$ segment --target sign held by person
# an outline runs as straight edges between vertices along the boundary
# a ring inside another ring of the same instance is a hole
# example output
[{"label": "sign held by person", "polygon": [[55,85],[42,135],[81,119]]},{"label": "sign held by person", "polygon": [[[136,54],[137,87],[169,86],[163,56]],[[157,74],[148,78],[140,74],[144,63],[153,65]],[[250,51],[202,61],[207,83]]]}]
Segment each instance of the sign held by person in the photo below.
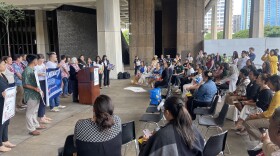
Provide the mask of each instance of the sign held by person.
[{"label": "sign held by person", "polygon": [[[47,69],[46,72],[46,99],[52,99],[57,97],[60,96],[60,95],[62,91],[61,84],[62,86],[62,81],[61,72],[60,68],[57,68],[53,69]],[[47,100],[47,104],[49,107],[49,100]]]},{"label": "sign held by person", "polygon": [[15,107],[16,91],[16,87],[10,87],[5,90],[5,95],[6,93],[5,97],[3,109],[2,124],[4,124],[4,123],[15,115]]}]

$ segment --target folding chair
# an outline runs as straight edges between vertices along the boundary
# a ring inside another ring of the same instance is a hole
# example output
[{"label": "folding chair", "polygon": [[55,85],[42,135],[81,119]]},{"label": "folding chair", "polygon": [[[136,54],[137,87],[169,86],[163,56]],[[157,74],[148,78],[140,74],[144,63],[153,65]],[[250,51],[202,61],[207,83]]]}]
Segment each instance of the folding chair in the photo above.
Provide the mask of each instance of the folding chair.
[{"label": "folding chair", "polygon": [[224,155],[224,151],[226,142],[227,136],[228,131],[224,131],[226,132],[223,132],[219,134],[211,136],[207,141],[204,148],[203,152],[203,156],[216,156],[220,154],[220,152],[223,156]]},{"label": "folding chair", "polygon": [[215,95],[214,100],[211,104],[211,107],[209,108],[198,108],[194,109],[194,114],[202,116],[213,116],[215,113],[217,106],[219,98],[220,97]]},{"label": "folding chair", "polygon": [[159,113],[149,114],[143,114],[139,121],[145,122],[146,123],[144,127],[145,130],[147,128],[147,124],[148,125],[152,123],[155,124],[158,128],[160,127],[158,123],[163,119],[163,113],[160,109]]},{"label": "folding chair", "polygon": [[137,139],[136,141],[135,125],[135,124],[134,120],[129,122],[125,123],[122,124],[122,145],[125,145],[124,156],[126,155],[127,148],[130,143],[133,142],[135,143],[135,146],[136,156],[138,156],[139,151]]}]

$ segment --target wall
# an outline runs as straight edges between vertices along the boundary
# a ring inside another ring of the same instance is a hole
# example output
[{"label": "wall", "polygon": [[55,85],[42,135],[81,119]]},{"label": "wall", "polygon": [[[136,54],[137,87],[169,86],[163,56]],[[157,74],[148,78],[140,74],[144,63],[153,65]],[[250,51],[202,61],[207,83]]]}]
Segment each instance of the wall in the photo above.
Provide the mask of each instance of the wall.
[{"label": "wall", "polygon": [[57,15],[58,36],[59,44],[59,51],[60,55],[67,54],[65,55],[75,56],[77,57],[82,54],[87,58],[87,57],[91,57],[93,59],[96,57],[97,53],[97,26],[96,15],[84,13],[57,10]]},{"label": "wall", "polygon": [[233,51],[237,51],[239,53],[239,57],[240,57],[241,51],[244,50],[248,51],[250,46],[255,48],[256,58],[254,62],[257,64],[262,64],[261,57],[264,53],[265,49],[269,48],[270,49],[274,49],[278,48],[279,50],[280,46],[279,44],[280,42],[280,38],[249,38],[247,39],[241,39],[221,40],[205,40],[204,43],[204,51],[208,53],[208,54],[220,52],[218,53],[222,54],[226,52],[227,56],[232,56]]}]

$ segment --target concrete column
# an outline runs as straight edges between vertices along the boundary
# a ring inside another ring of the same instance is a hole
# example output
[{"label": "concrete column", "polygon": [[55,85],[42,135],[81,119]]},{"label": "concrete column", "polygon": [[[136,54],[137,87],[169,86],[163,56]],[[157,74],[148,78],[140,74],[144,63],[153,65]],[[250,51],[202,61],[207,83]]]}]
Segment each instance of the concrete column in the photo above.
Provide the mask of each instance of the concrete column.
[{"label": "concrete column", "polygon": [[251,1],[251,9],[250,20],[250,24],[249,37],[252,38],[263,38],[264,36],[264,0],[255,0]]},{"label": "concrete column", "polygon": [[203,49],[203,44],[204,36],[203,38],[204,26],[204,0],[178,0],[177,5],[178,9],[177,10],[177,52],[182,54],[182,58],[185,58],[187,52],[191,52],[195,58],[199,51]]},{"label": "concrete column", "polygon": [[136,55],[141,59],[150,64],[151,61],[155,52],[155,27],[154,29],[155,23],[155,4],[154,0],[131,0],[129,1],[129,5],[130,23],[131,23],[130,28],[130,43],[129,47],[130,53],[130,67],[133,67],[133,62]]},{"label": "concrete column", "polygon": [[115,70],[111,71],[110,78],[116,79],[117,77],[117,73],[119,72],[123,72],[122,54],[121,39],[120,15],[120,5],[119,0],[97,0],[97,24],[98,50],[98,54],[102,57],[103,55],[107,55],[107,57],[111,63],[115,65]]},{"label": "concrete column", "polygon": [[224,39],[232,39],[232,24],[233,8],[233,1],[231,0],[225,0],[224,18],[224,29],[223,33]]},{"label": "concrete column", "polygon": [[211,24],[211,39],[213,40],[217,40],[217,3],[212,7],[212,11]]},{"label": "concrete column", "polygon": [[39,54],[43,54],[46,58],[46,53],[49,52],[49,42],[48,33],[47,22],[46,11],[41,10],[37,10],[35,11],[36,33],[36,37],[37,53]]}]

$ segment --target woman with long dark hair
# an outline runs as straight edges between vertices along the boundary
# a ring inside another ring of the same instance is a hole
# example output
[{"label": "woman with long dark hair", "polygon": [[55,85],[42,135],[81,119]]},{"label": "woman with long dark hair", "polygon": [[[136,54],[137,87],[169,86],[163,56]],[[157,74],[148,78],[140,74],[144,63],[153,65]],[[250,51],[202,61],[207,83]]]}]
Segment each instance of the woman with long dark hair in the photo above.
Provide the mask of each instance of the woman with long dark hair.
[{"label": "woman with long dark hair", "polygon": [[114,115],[114,107],[111,98],[106,95],[100,95],[95,101],[93,107],[93,118],[79,120],[76,124],[74,134],[74,136],[77,148],[77,155],[82,156],[87,156],[91,155],[98,156],[121,156],[121,147],[122,143],[121,130],[121,120],[118,116]]},{"label": "woman with long dark hair", "polygon": [[142,147],[141,151],[139,155],[142,156],[153,155],[157,155],[160,153],[164,153],[164,155],[168,155],[185,156],[192,156],[201,155],[204,147],[204,141],[200,133],[197,129],[192,123],[192,120],[188,112],[182,99],[175,97],[170,97],[165,101],[164,106],[164,115],[168,123],[162,128],[158,131],[152,136],[150,138],[146,136],[143,137],[144,142],[141,147]]},{"label": "woman with long dark hair", "polygon": [[235,51],[233,53],[232,59],[232,63],[236,65],[237,65],[238,60],[239,58],[238,53],[239,52]]},{"label": "woman with long dark hair", "polygon": [[[3,109],[5,98],[6,93],[5,92],[6,89],[10,87],[9,86],[8,80],[4,74],[3,73],[6,69],[6,65],[5,61],[4,61],[0,59],[0,122],[2,123]],[[0,125],[0,152],[7,152],[11,150],[11,148],[15,147],[17,145],[14,145],[8,141],[8,130],[9,120],[7,120],[7,121]]]},{"label": "woman with long dark hair", "polygon": [[95,59],[94,66],[95,66],[99,67],[98,71],[99,75],[99,86],[101,90],[102,88],[102,80],[104,69],[104,65],[100,57],[101,56],[96,56],[96,61]]},{"label": "woman with long dark hair", "polygon": [[103,55],[102,60],[104,67],[104,87],[110,87],[110,69],[108,69],[108,65],[110,64],[109,60],[108,60],[106,55]]}]

